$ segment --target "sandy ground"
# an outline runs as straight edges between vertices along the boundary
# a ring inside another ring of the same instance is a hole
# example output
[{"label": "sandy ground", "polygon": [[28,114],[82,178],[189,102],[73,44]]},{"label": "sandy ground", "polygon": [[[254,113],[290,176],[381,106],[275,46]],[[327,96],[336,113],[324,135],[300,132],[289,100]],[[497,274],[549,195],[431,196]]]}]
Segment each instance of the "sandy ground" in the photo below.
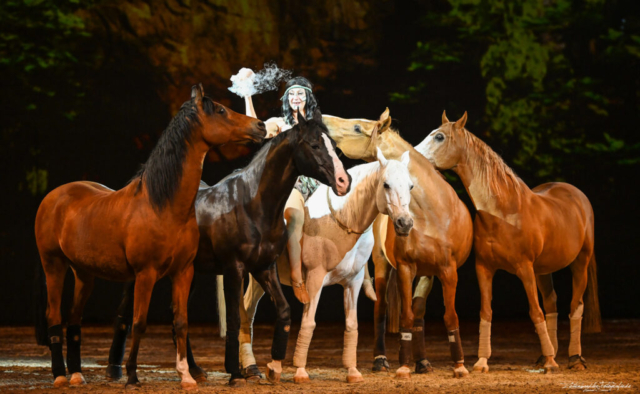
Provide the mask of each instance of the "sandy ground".
[{"label": "sandy ground", "polygon": [[[280,393],[284,391],[317,393],[404,392],[485,392],[530,393],[554,392],[577,393],[588,391],[632,393],[640,391],[640,321],[634,320],[605,321],[603,334],[583,335],[583,355],[588,363],[588,371],[576,372],[566,370],[569,323],[561,320],[559,329],[560,355],[557,360],[561,367],[560,374],[546,375],[531,366],[541,351],[531,323],[527,321],[493,322],[493,353],[490,363],[491,371],[486,374],[471,373],[467,378],[453,379],[447,340],[442,322],[427,322],[426,333],[428,354],[435,371],[426,375],[413,375],[411,381],[396,381],[393,373],[375,374],[371,372],[373,333],[371,324],[361,324],[358,356],[360,370],[365,378],[365,383],[349,384],[345,382],[346,372],[341,365],[343,325],[320,323],[316,329],[309,356],[308,369],[312,382],[305,385],[294,384],[292,378],[295,370],[291,363],[298,329],[293,326],[282,381],[279,385],[251,384],[241,388],[229,388],[223,365],[224,343],[217,335],[217,328],[210,326],[190,326],[190,334],[196,359],[209,375],[208,381],[199,385],[199,392],[244,392]],[[83,368],[88,385],[79,388],[53,389],[48,348],[35,346],[32,327],[0,327],[0,392],[123,392],[125,379],[115,382],[106,381],[104,375],[112,329],[106,326],[88,326],[83,329]],[[139,376],[142,383],[141,392],[175,392],[180,390],[179,380],[174,368],[175,353],[171,339],[170,326],[150,326],[142,343],[139,358]],[[267,325],[256,326],[254,347],[259,365],[264,373],[266,364],[269,360],[272,329]],[[461,327],[467,367],[470,371],[477,358],[477,322],[464,322]],[[393,369],[398,367],[398,341],[396,335],[388,335],[387,339],[388,355]]]}]

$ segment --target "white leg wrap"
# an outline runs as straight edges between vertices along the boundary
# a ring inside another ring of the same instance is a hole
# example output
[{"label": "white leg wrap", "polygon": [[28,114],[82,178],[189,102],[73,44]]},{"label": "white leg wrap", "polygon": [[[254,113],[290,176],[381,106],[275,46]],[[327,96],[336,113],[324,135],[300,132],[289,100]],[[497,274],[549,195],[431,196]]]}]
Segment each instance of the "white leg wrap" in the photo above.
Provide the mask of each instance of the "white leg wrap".
[{"label": "white leg wrap", "polygon": [[244,343],[240,345],[240,353],[242,366],[245,368],[251,365],[257,365],[257,363],[253,354],[252,347],[251,343]]},{"label": "white leg wrap", "polygon": [[187,383],[196,383],[194,379],[192,377],[189,372],[189,368],[188,363],[186,357],[185,357],[181,359],[180,358],[179,354],[177,354],[176,363],[176,368],[180,378],[182,382]]},{"label": "white leg wrap", "polygon": [[570,321],[570,334],[569,355],[570,357],[576,355],[581,355],[581,324],[584,306],[581,303],[576,309],[573,314],[569,315]]},{"label": "white leg wrap", "polygon": [[541,344],[542,350],[542,355],[549,357],[554,357],[554,349],[550,339],[548,333],[545,320],[541,322],[536,324],[535,323],[535,328],[537,333],[538,333]]},{"label": "white leg wrap", "polygon": [[558,313],[547,313],[546,316],[546,323],[549,336],[552,344],[554,348],[554,356],[557,355],[558,350],[557,327],[557,323]]},{"label": "white leg wrap", "polygon": [[295,367],[301,368],[305,368],[307,359],[308,351],[309,346],[313,335],[313,328],[301,328],[297,340],[293,363]]},{"label": "white leg wrap", "polygon": [[358,335],[358,331],[356,330],[350,332],[346,331],[344,332],[343,363],[344,368],[355,368],[357,364],[357,353]]},{"label": "white leg wrap", "polygon": [[478,357],[488,359],[491,355],[491,323],[481,319],[480,326],[479,336],[479,340]]}]

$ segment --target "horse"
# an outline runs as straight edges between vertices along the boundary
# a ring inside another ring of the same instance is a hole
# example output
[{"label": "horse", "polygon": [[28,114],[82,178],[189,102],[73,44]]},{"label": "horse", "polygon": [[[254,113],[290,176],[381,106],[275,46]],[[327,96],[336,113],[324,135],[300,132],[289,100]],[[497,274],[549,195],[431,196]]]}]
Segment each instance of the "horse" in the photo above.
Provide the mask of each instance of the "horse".
[{"label": "horse", "polygon": [[[306,121],[302,116],[298,124],[290,130],[271,139],[256,155],[247,167],[230,175],[212,187],[208,187],[203,183],[195,201],[195,211],[200,231],[199,249],[194,261],[195,271],[223,274],[224,294],[228,307],[220,309],[221,318],[227,321],[225,357],[225,370],[231,374],[229,384],[233,386],[241,386],[247,381],[239,366],[240,301],[242,297],[242,282],[245,275],[249,272],[275,302],[277,313],[272,348],[272,362],[268,364],[267,378],[278,382],[281,371],[281,362],[285,357],[290,326],[290,308],[283,294],[278,278],[276,261],[286,245],[286,229],[283,217],[285,204],[299,175],[309,176],[330,185],[335,194],[344,195],[350,190],[351,176],[345,172],[335,152],[334,143],[327,136],[326,129],[319,118]],[[120,329],[125,335],[115,335],[111,350],[119,352],[118,357],[122,360],[126,329],[126,325]],[[189,369],[205,376],[191,355],[191,349],[187,341]]]},{"label": "horse", "polygon": [[[395,131],[390,128],[391,119],[387,109],[376,122],[359,119],[349,120],[326,116],[322,119],[327,125],[331,136],[345,155],[354,159],[372,160],[374,149],[379,148],[388,158],[396,158],[408,150],[411,157],[409,169],[414,183],[410,208],[414,221],[414,228],[408,237],[398,237],[385,216],[379,216],[374,223],[375,244],[372,255],[375,265],[376,300],[375,310],[375,326],[374,371],[389,370],[385,347],[385,314],[387,307],[386,293],[390,266],[396,269],[401,303],[400,338],[400,367],[396,372],[397,379],[410,379],[411,346],[413,345],[417,372],[422,373],[432,371],[424,345],[424,320],[426,296],[431,289],[433,276],[437,276],[442,284],[445,307],[444,321],[447,331],[455,377],[467,376],[461,343],[458,318],[455,309],[455,296],[457,284],[457,270],[468,258],[472,245],[472,221],[468,210],[455,191],[425,157],[421,144],[414,148]],[[415,301],[412,306],[413,283],[416,276],[422,277],[415,294]],[[391,308],[399,308],[392,303]]]},{"label": "horse", "polygon": [[[542,355],[537,362],[548,373],[559,372],[559,367],[555,360],[558,351],[556,294],[553,286],[552,273],[568,266],[571,268],[573,279],[570,319],[569,369],[580,370],[586,369],[586,362],[582,355],[580,339],[582,318],[585,311],[585,331],[600,332],[601,321],[597,291],[597,271],[594,250],[594,213],[588,198],[575,186],[559,182],[546,183],[531,189],[519,178],[489,146],[464,128],[468,116],[466,112],[457,122],[450,122],[443,112],[441,126],[431,132],[425,140],[424,149],[426,157],[439,169],[452,169],[461,179],[477,210],[474,222],[474,249],[476,257],[476,269],[481,295],[480,329],[478,359],[473,371],[489,372],[488,360],[491,354],[490,339],[492,312],[491,306],[493,277],[498,268],[514,274],[522,281],[529,303],[529,314],[541,342]],[[538,288],[542,294],[546,318],[538,302]],[[586,302],[582,302],[586,290]]]},{"label": "horse", "polygon": [[[347,371],[347,383],[363,382],[363,377],[356,367],[358,330],[357,313],[357,300],[364,277],[364,270],[373,246],[373,238],[370,227],[378,214],[389,215],[397,236],[407,237],[414,223],[408,209],[413,185],[408,172],[409,154],[402,155],[399,161],[387,159],[378,151],[378,161],[354,167],[348,170],[353,179],[351,192],[343,198],[333,196],[327,186],[321,185],[305,204],[305,220],[301,244],[302,252],[303,273],[310,297],[310,303],[305,305],[294,357],[294,364],[297,368],[293,382],[305,383],[310,381],[306,368],[308,350],[316,324],[315,315],[323,286],[338,284],[344,286],[345,330],[344,335],[343,364]],[[258,303],[264,292],[257,286],[256,279],[252,278],[245,294],[242,318],[241,346],[242,364],[250,371],[256,363],[251,346],[253,321]],[[282,254],[278,261],[278,272],[281,283],[291,286],[290,269],[287,254]]]},{"label": "horse", "polygon": [[63,185],[50,192],[40,204],[35,221],[35,237],[46,279],[47,295],[46,313],[55,387],[68,386],[63,353],[61,301],[66,270],[71,267],[75,276],[74,298],[67,329],[67,362],[72,385],[85,384],[80,359],[82,311],[93,287],[94,276],[114,281],[137,281],[134,299],[133,339],[127,366],[127,387],[140,385],[136,371],[139,345],[146,328],[148,307],[154,285],[161,277],[170,276],[173,283],[174,324],[177,336],[177,352],[176,367],[183,389],[196,389],[197,384],[190,375],[186,364],[187,298],[193,275],[193,262],[198,246],[198,229],[194,207],[205,156],[212,146],[233,142],[262,140],[267,132],[262,122],[234,112],[206,97],[201,84],[192,88],[191,100],[185,102],[162,135],[147,161],[126,187],[116,191],[94,182],[75,182]]}]

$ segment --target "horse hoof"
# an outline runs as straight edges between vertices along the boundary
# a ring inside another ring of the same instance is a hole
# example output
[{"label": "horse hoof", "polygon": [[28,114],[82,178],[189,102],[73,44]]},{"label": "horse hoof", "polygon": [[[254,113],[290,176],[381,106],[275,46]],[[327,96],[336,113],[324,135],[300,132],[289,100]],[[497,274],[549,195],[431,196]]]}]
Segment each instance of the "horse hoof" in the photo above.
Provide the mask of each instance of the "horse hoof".
[{"label": "horse hoof", "polygon": [[459,366],[461,367],[454,368],[453,373],[454,378],[463,378],[469,375],[469,373],[467,369],[463,366]]},{"label": "horse hoof", "polygon": [[197,389],[197,384],[195,381],[193,382],[182,381],[181,384],[181,388],[188,391]]},{"label": "horse hoof", "polygon": [[269,382],[274,384],[280,382],[281,374],[282,373],[276,372],[270,368],[268,368],[267,379]]},{"label": "horse hoof", "polygon": [[67,376],[59,376],[55,378],[53,386],[55,387],[53,388],[62,388],[67,387],[69,386],[69,382],[66,377]]},{"label": "horse hoof", "polygon": [[411,378],[409,367],[403,366],[397,370],[395,378],[399,380],[410,380]]},{"label": "horse hoof", "polygon": [[299,384],[301,384],[310,383],[310,379],[309,376],[294,376],[294,383]]},{"label": "horse hoof", "polygon": [[586,361],[582,356],[578,355],[574,355],[574,356],[569,357],[569,363],[568,368],[575,371],[581,371],[587,369],[587,366]]},{"label": "horse hoof", "polygon": [[244,377],[247,381],[249,383],[256,383],[262,380],[262,375],[257,365],[254,364],[247,367],[242,370],[242,373]]},{"label": "horse hoof", "polygon": [[78,386],[86,384],[86,382],[82,374],[83,373],[75,372],[77,373],[73,373],[71,378],[69,382],[71,386]]},{"label": "horse hoof", "polygon": [[135,382],[137,383],[129,383],[125,384],[125,389],[128,390],[139,390],[141,385],[140,382]]},{"label": "horse hoof", "polygon": [[238,388],[240,387],[244,387],[246,384],[246,380],[243,378],[232,378],[229,382],[229,386],[232,387]]},{"label": "horse hoof", "polygon": [[537,368],[543,368],[546,362],[546,357],[542,355],[536,360],[534,367]]},{"label": "horse hoof", "polygon": [[389,372],[390,370],[390,366],[386,357],[379,357],[374,360],[372,370],[374,372]]},{"label": "horse hoof", "polygon": [[347,378],[347,383],[359,383],[364,382],[362,375],[348,375]]},{"label": "horse hoof", "polygon": [[122,366],[118,365],[109,364],[106,369],[106,376],[108,380],[113,381],[119,380],[122,376]]},{"label": "horse hoof", "polygon": [[473,368],[473,372],[487,373],[489,370],[488,362],[487,358],[480,358],[476,363]]},{"label": "horse hoof", "polygon": [[429,361],[426,358],[421,360],[416,363],[415,373],[418,374],[424,374],[428,373],[433,372],[433,369]]},{"label": "horse hoof", "polygon": [[192,368],[190,368],[189,371],[190,374],[195,381],[199,383],[206,382],[207,380],[207,373],[198,366]]},{"label": "horse hoof", "polygon": [[550,366],[544,368],[544,374],[556,374],[560,372],[560,370],[558,366]]}]

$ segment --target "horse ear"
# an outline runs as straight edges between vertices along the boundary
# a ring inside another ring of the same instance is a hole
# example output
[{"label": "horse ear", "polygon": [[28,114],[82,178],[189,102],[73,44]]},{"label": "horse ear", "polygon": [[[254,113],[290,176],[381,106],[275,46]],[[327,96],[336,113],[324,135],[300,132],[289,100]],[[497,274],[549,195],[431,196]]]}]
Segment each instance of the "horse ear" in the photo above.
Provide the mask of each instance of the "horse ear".
[{"label": "horse ear", "polygon": [[411,152],[407,151],[403,153],[401,157],[401,163],[405,165],[407,168],[410,162],[410,153]]},{"label": "horse ear", "polygon": [[377,158],[380,163],[381,166],[383,167],[387,165],[388,161],[385,157],[380,149],[381,148],[376,148],[377,150]]},{"label": "horse ear", "polygon": [[317,121],[318,122],[322,123],[323,122],[322,115],[319,109],[316,109],[313,114],[313,119]]},{"label": "horse ear", "polygon": [[450,122],[449,120],[446,116],[446,110],[444,110],[442,116],[442,123],[443,125],[448,123]]},{"label": "horse ear", "polygon": [[387,107],[386,109],[380,117],[378,124],[378,128],[379,132],[383,132],[390,127],[392,120],[392,119],[389,115],[390,111]]},{"label": "horse ear", "polygon": [[196,100],[196,102],[200,102],[204,96],[204,92],[203,87],[201,83],[197,83],[199,84],[193,86],[191,92],[191,98]]},{"label": "horse ear", "polygon": [[463,129],[466,123],[467,119],[467,113],[465,110],[465,112],[461,118],[455,123],[455,127],[459,129]]},{"label": "horse ear", "polygon": [[379,119],[379,121],[384,122],[389,118],[389,112],[388,106],[383,113],[381,115]]}]

